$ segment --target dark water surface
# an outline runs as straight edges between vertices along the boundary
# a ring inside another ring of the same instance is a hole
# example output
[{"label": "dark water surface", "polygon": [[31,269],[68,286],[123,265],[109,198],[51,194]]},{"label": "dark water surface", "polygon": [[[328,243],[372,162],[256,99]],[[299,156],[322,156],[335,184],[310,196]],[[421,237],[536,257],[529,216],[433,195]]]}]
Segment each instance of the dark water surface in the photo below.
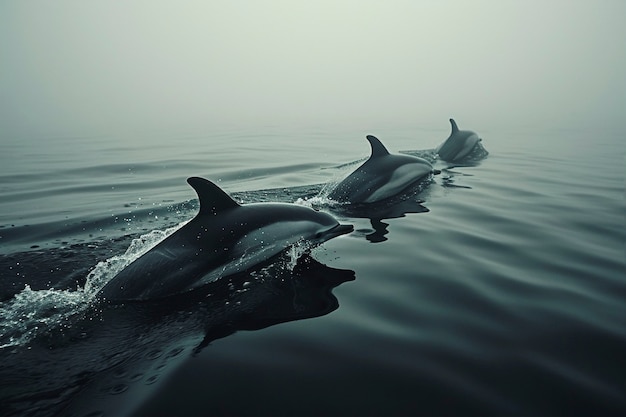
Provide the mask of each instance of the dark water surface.
[{"label": "dark water surface", "polygon": [[[474,126],[491,155],[478,165],[450,167],[439,160],[434,165],[443,170],[426,189],[375,213],[335,212],[324,199],[325,192],[370,152],[364,134],[373,133],[392,151],[425,156],[448,135],[447,129],[431,130],[410,126],[364,130],[359,127],[305,129],[269,128],[88,137],[4,138],[0,144],[0,415],[153,416],[252,415],[626,415],[626,305],[623,136],[611,131],[509,130]],[[327,242],[303,257],[297,248],[247,274],[231,277],[195,294],[156,303],[109,306],[96,303],[93,296],[114,274],[197,213],[195,194],[184,180],[193,174],[213,180],[243,203],[262,201],[296,202],[333,212],[341,222],[353,224],[356,231]]]}]

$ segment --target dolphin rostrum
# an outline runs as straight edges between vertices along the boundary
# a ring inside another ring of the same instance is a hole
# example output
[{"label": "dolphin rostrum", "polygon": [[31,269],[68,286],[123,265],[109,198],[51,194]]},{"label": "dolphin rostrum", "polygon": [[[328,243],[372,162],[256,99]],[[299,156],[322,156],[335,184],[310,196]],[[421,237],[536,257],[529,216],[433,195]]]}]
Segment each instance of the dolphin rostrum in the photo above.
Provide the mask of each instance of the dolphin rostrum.
[{"label": "dolphin rostrum", "polygon": [[371,157],[344,179],[329,193],[328,198],[338,202],[355,204],[364,203],[373,203],[387,199],[401,193],[429,177],[434,171],[430,163],[424,159],[414,156],[390,154],[383,144],[375,137],[371,135],[366,136],[371,146]]},{"label": "dolphin rostrum", "polygon": [[353,231],[352,225],[340,225],[333,216],[307,207],[284,203],[259,203],[240,205],[214,183],[200,177],[190,177],[187,181],[198,195],[200,205],[198,214],[186,224],[133,262],[111,279],[99,293],[100,297],[109,300],[145,300],[165,297],[194,289],[214,281],[221,277],[241,272],[267,260],[293,245],[302,241],[312,245],[321,243],[332,238]]},{"label": "dolphin rostrum", "polygon": [[440,159],[449,162],[458,162],[465,159],[472,160],[480,159],[486,156],[488,153],[481,144],[482,139],[473,131],[459,129],[455,121],[451,117],[450,121],[451,125],[451,132],[449,136],[436,150]]}]

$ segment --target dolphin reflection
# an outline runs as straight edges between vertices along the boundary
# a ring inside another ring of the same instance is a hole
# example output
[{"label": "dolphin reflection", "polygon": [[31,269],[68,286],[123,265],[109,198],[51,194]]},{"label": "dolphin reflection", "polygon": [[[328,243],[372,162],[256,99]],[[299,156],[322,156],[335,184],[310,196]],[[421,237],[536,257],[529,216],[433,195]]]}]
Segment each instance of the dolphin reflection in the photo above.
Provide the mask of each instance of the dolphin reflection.
[{"label": "dolphin reflection", "polygon": [[0,350],[0,402],[5,417],[27,415],[49,416],[62,415],[90,415],[115,416],[129,414],[152,394],[162,377],[171,372],[191,354],[196,354],[212,342],[241,330],[258,330],[281,323],[326,315],[338,308],[339,304],[332,292],[333,288],[356,277],[354,271],[332,268],[318,262],[307,254],[302,255],[293,268],[289,267],[290,257],[284,253],[248,272],[236,274],[185,295],[155,302],[133,302],[115,305],[101,303],[95,306],[81,319],[71,325],[65,324],[31,342],[30,346]]},{"label": "dolphin reflection", "polygon": [[406,214],[413,213],[424,213],[429,212],[429,209],[423,205],[421,201],[417,199],[417,195],[422,191],[422,187],[420,186],[414,189],[412,193],[402,195],[385,201],[372,204],[339,204],[330,206],[331,211],[339,217],[362,218],[370,220],[373,231],[356,230],[353,235],[363,234],[365,239],[373,243],[379,243],[388,240],[386,236],[389,232],[388,228],[389,224],[382,221],[384,220],[405,217]]}]

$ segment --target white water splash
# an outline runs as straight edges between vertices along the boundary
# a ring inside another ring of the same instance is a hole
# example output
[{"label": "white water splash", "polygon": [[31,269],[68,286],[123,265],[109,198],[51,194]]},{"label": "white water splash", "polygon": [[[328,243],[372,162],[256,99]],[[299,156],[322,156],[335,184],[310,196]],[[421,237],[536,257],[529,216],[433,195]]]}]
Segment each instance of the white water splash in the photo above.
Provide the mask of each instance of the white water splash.
[{"label": "white water splash", "polygon": [[325,183],[317,195],[309,198],[299,198],[293,203],[295,204],[315,209],[318,209],[326,207],[333,207],[344,204],[329,198],[328,196],[335,187],[340,181],[336,179],[326,184]]},{"label": "white water splash", "polygon": [[80,313],[87,300],[83,291],[58,290],[51,289],[41,290],[32,290],[27,284],[26,287],[9,302],[5,303],[0,310],[0,349],[25,344],[42,331],[64,324],[73,316]]},{"label": "white water splash", "polygon": [[347,203],[338,202],[328,197],[329,195],[341,181],[347,177],[354,169],[354,167],[366,160],[366,158],[355,161],[333,168],[337,170],[332,178],[324,184],[316,196],[309,198],[299,198],[293,203],[295,204],[315,209],[317,210],[329,207],[340,207],[347,204]]},{"label": "white water splash", "polygon": [[115,256],[97,264],[87,277],[83,290],[90,298],[96,295],[114,276],[131,263],[188,222],[186,221],[163,231],[159,230],[154,230],[133,240],[124,254]]},{"label": "white water splash", "polygon": [[289,271],[293,271],[296,266],[298,261],[301,256],[310,251],[313,245],[308,241],[300,241],[290,247],[289,248],[286,253],[288,257],[286,265]]},{"label": "white water splash", "polygon": [[50,329],[65,325],[70,327],[72,318],[84,313],[94,300],[96,295],[110,279],[132,262],[188,222],[186,221],[176,226],[163,230],[154,230],[133,240],[124,254],[114,256],[97,264],[88,274],[84,287],[80,287],[75,290],[57,290],[53,289],[33,290],[28,285],[10,301],[0,304],[0,349],[20,345],[25,345],[36,336]]},{"label": "white water splash", "polygon": [[294,203],[294,204],[316,209],[322,207],[332,205],[333,201],[325,196],[322,196],[321,194],[310,198],[298,198]]}]

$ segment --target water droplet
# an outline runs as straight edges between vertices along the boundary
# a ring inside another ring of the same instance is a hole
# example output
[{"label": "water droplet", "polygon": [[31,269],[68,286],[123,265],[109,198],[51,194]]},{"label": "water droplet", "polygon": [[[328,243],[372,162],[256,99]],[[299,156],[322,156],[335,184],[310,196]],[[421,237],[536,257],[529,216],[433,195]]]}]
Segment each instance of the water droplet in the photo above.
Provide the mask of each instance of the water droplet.
[{"label": "water droplet", "polygon": [[148,378],[147,377],[145,384],[148,385],[155,383],[158,379],[158,375],[154,375]]},{"label": "water droplet", "polygon": [[182,352],[184,351],[184,348],[180,347],[173,349],[167,354],[168,358],[171,358],[177,356]]},{"label": "water droplet", "polygon": [[154,350],[150,352],[149,352],[147,356],[148,359],[155,359],[161,356],[162,352],[163,351],[158,350]]},{"label": "water droplet", "polygon": [[124,392],[128,389],[128,386],[125,384],[119,384],[110,388],[109,391],[110,394],[116,395],[120,394]]}]

